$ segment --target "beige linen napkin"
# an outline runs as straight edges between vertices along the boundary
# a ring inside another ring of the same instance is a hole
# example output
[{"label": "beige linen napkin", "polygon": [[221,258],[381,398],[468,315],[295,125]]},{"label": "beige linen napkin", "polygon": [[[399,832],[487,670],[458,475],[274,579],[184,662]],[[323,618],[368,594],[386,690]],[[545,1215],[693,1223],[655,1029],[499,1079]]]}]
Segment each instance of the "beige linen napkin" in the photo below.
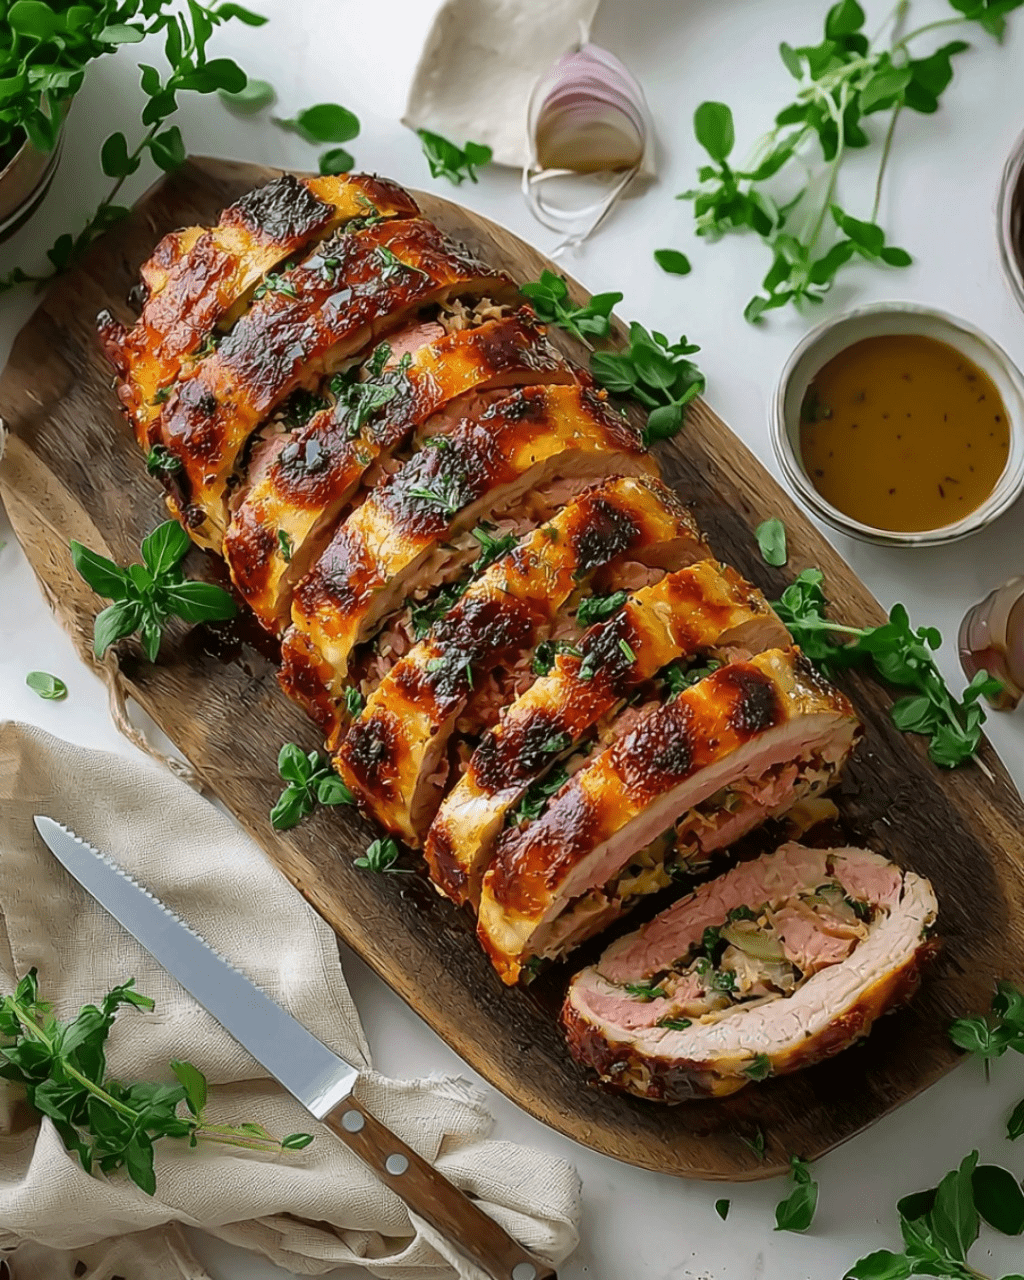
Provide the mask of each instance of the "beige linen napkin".
[{"label": "beige linen napkin", "polygon": [[[266,1256],[297,1274],[321,1274],[341,1264],[358,1265],[380,1280],[477,1280],[478,1276],[325,1128],[316,1124],[59,865],[33,831],[32,814],[45,813],[101,846],[320,1038],[363,1070],[358,1096],[382,1121],[442,1171],[529,1248],[557,1263],[575,1247],[579,1204],[578,1178],[567,1163],[512,1143],[487,1141],[492,1121],[477,1092],[457,1078],[393,1081],[373,1073],[359,1018],[342,976],[334,935],[255,845],[215,808],[163,769],[63,743],[32,726],[0,724],[0,993],[11,991],[17,978],[36,965],[42,994],[64,1019],[130,976],[157,1004],[153,1013],[124,1008],[109,1035],[109,1070],[121,1080],[170,1080],[169,1059],[192,1060],[210,1079],[210,1118],[220,1123],[258,1122],[278,1136],[305,1129],[317,1137],[304,1151],[271,1157],[220,1145],[198,1148],[168,1139],[156,1143],[156,1196],[150,1198],[119,1173],[91,1178],[65,1149],[49,1119],[40,1122],[14,1088],[0,1080],[0,1250],[42,1246],[73,1252],[137,1232],[139,1248],[87,1248],[80,1261],[96,1279],[201,1276],[173,1223],[188,1224]],[[49,1274],[83,1274],[73,1266]]]}]

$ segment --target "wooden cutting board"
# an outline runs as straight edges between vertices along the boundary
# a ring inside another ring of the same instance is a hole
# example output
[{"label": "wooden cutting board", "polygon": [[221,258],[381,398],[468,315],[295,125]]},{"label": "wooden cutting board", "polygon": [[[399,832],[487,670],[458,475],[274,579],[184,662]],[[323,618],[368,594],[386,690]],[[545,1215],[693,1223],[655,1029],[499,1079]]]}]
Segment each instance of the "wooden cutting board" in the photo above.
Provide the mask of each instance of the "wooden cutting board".
[{"label": "wooden cutting board", "polygon": [[[1024,807],[988,743],[980,751],[984,764],[946,773],[929,764],[922,739],[897,733],[888,716],[890,695],[876,684],[853,676],[843,682],[866,725],[866,739],[847,771],[839,800],[845,834],[932,878],[938,894],[944,949],[912,1006],[882,1020],[866,1043],[810,1070],[748,1088],[726,1100],[667,1108],[597,1091],[569,1058],[555,1016],[569,969],[555,970],[528,991],[504,988],[476,944],[469,919],[436,894],[423,877],[373,875],[350,865],[373,835],[351,811],[326,810],[284,834],[272,831],[267,815],[281,787],[274,762],[282,742],[319,746],[314,729],[277,689],[273,648],[245,623],[220,628],[172,629],[155,667],[142,661],[133,641],[104,672],[139,702],[192,763],[212,795],[218,796],[345,941],[478,1072],[535,1117],[583,1144],[630,1163],[679,1176],[752,1180],[784,1171],[793,1152],[814,1159],[934,1082],[958,1061],[945,1030],[953,1017],[987,1007],[995,979],[1024,977],[1024,871],[1020,852]],[[159,490],[117,409],[109,371],[94,337],[94,315],[105,306],[127,319],[126,297],[157,238],[179,225],[215,222],[221,208],[277,171],[219,160],[195,159],[149,192],[129,219],[101,238],[80,268],[56,283],[17,340],[0,385],[0,413],[12,433],[0,471],[0,493],[44,590],[86,661],[91,661],[92,622],[100,603],[72,569],[66,544],[72,536],[124,563],[137,559],[141,538],[166,516]],[[861,625],[884,618],[876,601],[753,456],[704,403],[697,403],[679,440],[659,450],[667,476],[692,505],[716,552],[775,598],[800,568],[820,565],[838,618]],[[422,208],[445,230],[520,280],[534,279],[547,264],[540,254],[496,224],[433,195],[421,195]],[[782,570],[762,564],[752,531],[766,515],[780,515],[789,530],[790,563]],[[186,568],[192,575],[217,576],[217,563],[193,550]],[[766,1138],[763,1162],[750,1148],[760,1129]]]}]

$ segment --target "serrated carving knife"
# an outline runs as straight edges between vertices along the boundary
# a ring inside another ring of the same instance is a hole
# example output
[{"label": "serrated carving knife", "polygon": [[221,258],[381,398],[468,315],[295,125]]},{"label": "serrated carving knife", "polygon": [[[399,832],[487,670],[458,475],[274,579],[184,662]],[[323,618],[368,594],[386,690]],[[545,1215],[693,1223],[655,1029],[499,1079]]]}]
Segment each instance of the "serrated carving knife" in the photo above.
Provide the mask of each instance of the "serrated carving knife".
[{"label": "serrated carving knife", "polygon": [[39,835],[70,874],[289,1092],[363,1160],[416,1214],[428,1222],[493,1280],[557,1280],[551,1266],[531,1256],[472,1201],[368,1112],[351,1094],[359,1071],[331,1050],[212,949],[200,936],[101,852],[47,816],[34,817]]}]

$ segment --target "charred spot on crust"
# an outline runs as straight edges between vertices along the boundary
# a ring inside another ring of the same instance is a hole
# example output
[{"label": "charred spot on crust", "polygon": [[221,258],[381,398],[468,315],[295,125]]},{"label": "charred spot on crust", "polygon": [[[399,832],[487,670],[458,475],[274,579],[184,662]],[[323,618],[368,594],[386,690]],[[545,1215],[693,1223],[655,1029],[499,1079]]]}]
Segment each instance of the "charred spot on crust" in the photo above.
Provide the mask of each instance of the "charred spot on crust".
[{"label": "charred spot on crust", "polygon": [[266,585],[268,565],[279,548],[279,543],[274,531],[262,521],[255,519],[247,508],[243,507],[229,528],[225,540],[225,550],[234,577],[240,589],[247,598]]},{"label": "charred spot on crust", "polygon": [[313,235],[330,220],[332,209],[311,192],[309,187],[290,174],[284,175],[244,195],[222,215],[222,222],[244,224],[258,239],[285,244]]},{"label": "charred spot on crust", "polygon": [[734,698],[733,706],[729,714],[728,725],[742,739],[753,738],[781,721],[782,711],[778,691],[773,681],[761,671],[747,664],[735,664],[718,671],[713,678],[718,688],[727,691],[732,690]]},{"label": "charred spot on crust", "polygon": [[389,715],[384,714],[357,721],[351,728],[346,739],[344,753],[345,762],[364,785],[387,789],[389,785],[389,776],[395,773],[397,764],[396,755],[396,734]]},{"label": "charred spot on crust", "polygon": [[577,562],[576,575],[580,576],[610,561],[630,548],[639,536],[640,530],[634,518],[604,498],[595,498],[586,504],[586,518],[583,526],[570,530],[570,541],[575,553]]},{"label": "charred spot on crust", "polygon": [[666,777],[679,779],[686,778],[694,767],[695,759],[694,745],[691,734],[691,719],[688,708],[679,706],[671,717],[671,723],[666,731],[663,717],[655,716],[641,722],[633,732],[635,747],[633,755],[649,760],[651,769]]},{"label": "charred spot on crust", "polygon": [[450,836],[446,829],[436,823],[430,832],[425,853],[433,871],[436,882],[452,897],[461,903],[468,879],[458,859]]},{"label": "charred spot on crust", "polygon": [[562,728],[557,715],[549,712],[538,712],[523,726],[518,726],[508,738],[493,734],[486,734],[472,757],[471,769],[479,786],[487,792],[496,793],[506,787],[526,780],[538,773],[552,761],[552,754],[542,749]]},{"label": "charred spot on crust", "polygon": [[633,687],[634,659],[629,655],[635,653],[636,634],[631,621],[626,613],[620,611],[605,623],[584,636],[579,645],[583,658],[580,667],[578,678],[602,681],[611,691],[621,696]]}]

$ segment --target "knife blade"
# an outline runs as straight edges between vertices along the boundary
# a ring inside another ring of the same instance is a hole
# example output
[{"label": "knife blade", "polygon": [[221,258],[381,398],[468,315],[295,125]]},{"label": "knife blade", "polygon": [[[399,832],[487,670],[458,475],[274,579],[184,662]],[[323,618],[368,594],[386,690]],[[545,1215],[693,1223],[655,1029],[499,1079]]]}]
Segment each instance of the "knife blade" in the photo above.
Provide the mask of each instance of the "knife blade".
[{"label": "knife blade", "polygon": [[205,940],[107,856],[49,817],[36,814],[34,821],[40,837],[65,868],[262,1066],[318,1120],[326,1125],[417,1213],[494,1280],[558,1280],[551,1266],[531,1256],[488,1215],[367,1111],[352,1094],[359,1071],[311,1033],[214,950]]}]

